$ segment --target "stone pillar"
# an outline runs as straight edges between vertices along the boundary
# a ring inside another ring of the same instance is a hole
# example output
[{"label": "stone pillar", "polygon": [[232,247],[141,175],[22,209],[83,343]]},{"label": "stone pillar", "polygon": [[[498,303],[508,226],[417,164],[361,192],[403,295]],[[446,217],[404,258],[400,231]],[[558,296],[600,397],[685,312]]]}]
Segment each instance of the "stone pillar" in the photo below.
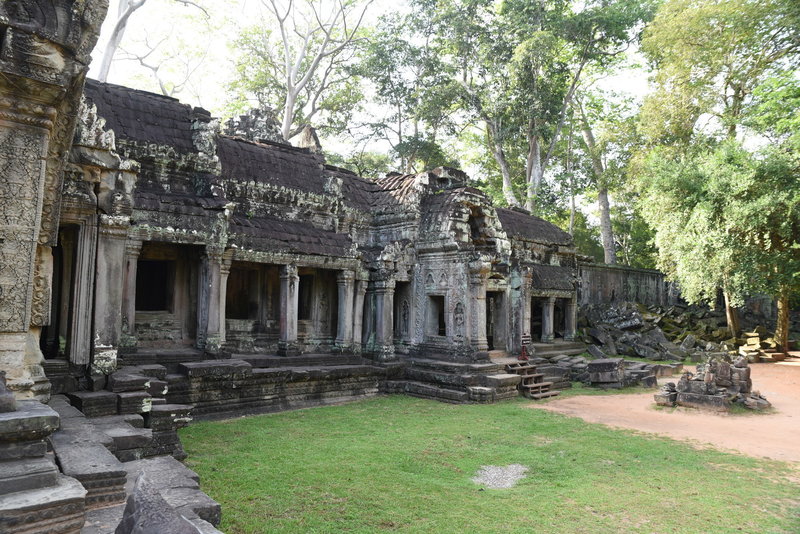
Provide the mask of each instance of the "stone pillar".
[{"label": "stone pillar", "polygon": [[219,342],[221,348],[226,340],[226,312],[227,290],[227,283],[232,262],[230,255],[224,256],[220,265],[220,277],[218,303],[219,317]]},{"label": "stone pillar", "polygon": [[567,341],[574,341],[576,336],[577,318],[577,297],[575,296],[567,300],[565,312],[565,332],[564,339]]},{"label": "stone pillar", "polygon": [[126,258],[126,264],[124,278],[123,303],[122,334],[120,343],[121,347],[136,347],[135,326],[136,298],[136,285],[138,261],[142,246],[142,242],[137,240],[129,240],[126,244],[125,250]]},{"label": "stone pillar", "polygon": [[201,289],[198,301],[198,317],[199,325],[198,332],[204,332],[204,336],[198,336],[198,347],[208,353],[215,354],[219,352],[225,339],[225,320],[224,316],[225,294],[229,264],[226,269],[222,250],[217,246],[207,246],[202,260]]},{"label": "stone pillar", "polygon": [[355,280],[355,291],[353,307],[353,353],[361,353],[363,341],[364,301],[368,283],[368,280]]},{"label": "stone pillar", "polygon": [[131,222],[128,216],[101,215],[99,220],[95,282],[94,321],[92,374],[107,374],[116,368],[117,353],[122,331],[123,287],[127,231]]},{"label": "stone pillar", "polygon": [[80,226],[76,248],[73,298],[72,303],[73,307],[72,312],[70,347],[69,351],[71,363],[82,366],[89,365],[92,349],[93,337],[92,333],[94,293],[95,289],[94,277],[96,261],[97,241],[97,232],[96,217],[90,222],[88,221]]},{"label": "stone pillar", "polygon": [[474,350],[478,352],[483,352],[488,351],[486,306],[487,308],[486,295],[486,276],[481,273],[471,273],[470,278],[470,291],[472,298],[472,316],[471,320],[472,330],[471,343]]},{"label": "stone pillar", "polygon": [[547,297],[542,304],[542,326],[541,341],[545,343],[553,342],[554,338],[554,313],[555,297]]},{"label": "stone pillar", "polygon": [[395,280],[390,277],[385,277],[387,278],[374,281],[375,315],[375,333],[374,352],[375,356],[378,361],[389,361],[395,359],[394,348],[394,334],[393,301],[395,285]]},{"label": "stone pillar", "polygon": [[352,351],[353,346],[354,320],[353,322],[354,300],[354,287],[355,273],[352,271],[340,271],[337,275],[338,301],[338,316],[336,346],[340,351]]},{"label": "stone pillar", "polygon": [[280,334],[278,348],[279,355],[288,356],[299,353],[297,342],[298,336],[298,294],[299,277],[296,265],[290,264],[282,268],[280,276]]}]

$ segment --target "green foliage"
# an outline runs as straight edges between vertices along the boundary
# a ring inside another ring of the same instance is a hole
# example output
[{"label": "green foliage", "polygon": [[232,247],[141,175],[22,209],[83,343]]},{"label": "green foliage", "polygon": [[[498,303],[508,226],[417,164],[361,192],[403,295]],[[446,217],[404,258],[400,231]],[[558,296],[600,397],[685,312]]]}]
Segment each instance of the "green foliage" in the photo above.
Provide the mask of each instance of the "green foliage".
[{"label": "green foliage", "polygon": [[659,267],[679,282],[683,297],[692,302],[713,302],[720,286],[728,291],[734,303],[742,303],[745,295],[760,292],[777,295],[781,286],[797,287],[800,268],[800,176],[795,162],[774,150],[756,158],[732,140],[715,147],[702,149],[692,153],[675,155],[666,150],[655,150],[649,156],[640,206],[646,219],[656,230],[655,240],[659,250]]},{"label": "green foliage", "polygon": [[[742,115],[753,95],[754,90],[766,79],[780,72],[797,59],[800,49],[800,6],[795,0],[668,0],[659,9],[655,18],[645,31],[642,49],[657,68],[656,79],[657,90],[646,101],[642,113],[643,128],[654,143],[688,143],[696,129],[718,137],[732,137],[741,125]],[[704,120],[707,116],[715,117],[713,121]]]},{"label": "green foliage", "polygon": [[326,162],[331,165],[347,169],[365,178],[374,179],[383,176],[392,169],[392,160],[389,155],[375,152],[365,151],[354,152],[346,156],[334,153],[326,153]]},{"label": "green foliage", "polygon": [[[611,428],[531,408],[529,401],[514,401],[488,405],[455,405],[394,395],[350,404],[214,422],[199,422],[181,430],[181,439],[189,454],[188,465],[200,475],[202,489],[223,505],[221,530],[233,534],[269,532],[550,532],[569,533],[654,532],[688,533],[705,532],[790,532],[796,525],[796,487],[791,481],[795,473],[789,464],[696,448],[684,443]],[[528,467],[527,476],[511,489],[492,490],[470,480],[483,465],[505,466],[517,463]]]}]

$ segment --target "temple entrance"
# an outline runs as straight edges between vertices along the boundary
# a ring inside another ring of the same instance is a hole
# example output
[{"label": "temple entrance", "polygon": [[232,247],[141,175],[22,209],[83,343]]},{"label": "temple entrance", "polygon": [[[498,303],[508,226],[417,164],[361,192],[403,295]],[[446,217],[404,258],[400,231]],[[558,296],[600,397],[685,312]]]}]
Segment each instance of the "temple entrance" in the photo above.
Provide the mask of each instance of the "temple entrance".
[{"label": "temple entrance", "polygon": [[488,350],[506,350],[506,326],[505,301],[505,293],[498,291],[488,291],[486,294],[486,330]]},{"label": "temple entrance", "polygon": [[336,271],[323,269],[301,267],[297,270],[299,275],[298,290],[298,339],[303,343],[322,348],[330,348],[334,343],[338,326],[338,292],[336,276]]},{"label": "temple entrance", "polygon": [[226,291],[226,344],[237,351],[248,352],[273,349],[279,338],[280,287],[279,266],[245,262],[233,262],[227,282]]},{"label": "temple entrance", "polygon": [[148,242],[143,244],[137,264],[135,302],[135,330],[138,346],[147,347],[190,346],[194,344],[197,332],[197,309],[201,247],[186,245],[172,245],[161,243]]},{"label": "temple entrance", "polygon": [[543,307],[546,300],[545,298],[531,297],[531,304],[530,330],[531,337],[533,341],[537,342],[541,341],[543,325]]},{"label": "temple entrance", "polygon": [[73,332],[73,314],[75,310],[74,297],[76,250],[78,226],[62,226],[59,230],[58,245],[52,248],[53,262],[53,281],[51,297],[51,323],[43,327],[40,342],[40,346],[45,358],[69,357]]}]

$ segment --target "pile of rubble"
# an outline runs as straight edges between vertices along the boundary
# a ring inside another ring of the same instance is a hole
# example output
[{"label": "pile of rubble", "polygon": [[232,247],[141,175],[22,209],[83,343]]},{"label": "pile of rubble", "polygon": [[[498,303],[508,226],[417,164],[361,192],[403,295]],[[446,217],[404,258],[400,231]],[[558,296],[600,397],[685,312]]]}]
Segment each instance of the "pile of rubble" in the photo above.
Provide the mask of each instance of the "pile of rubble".
[{"label": "pile of rubble", "polygon": [[744,324],[752,332],[746,332],[739,338],[732,338],[726,326],[725,312],[694,306],[646,307],[632,302],[611,306],[586,305],[581,311],[580,324],[583,328],[583,340],[589,347],[589,353],[596,358],[607,358],[617,356],[637,357],[655,361],[671,360],[678,361],[691,360],[697,362],[703,361],[709,353],[716,355],[737,353],[747,358],[751,362],[778,359],[775,342],[763,326],[753,326],[752,321],[759,320],[759,316],[745,315],[748,319]]},{"label": "pile of rubble", "polygon": [[750,377],[750,369],[746,358],[738,357],[733,363],[727,355],[721,356],[710,356],[704,364],[698,365],[696,375],[689,372],[684,373],[677,385],[671,382],[662,387],[661,391],[655,395],[656,404],[664,406],[682,406],[723,412],[728,411],[732,405],[739,404],[749,409],[758,410],[768,409],[772,405],[758,392],[752,390],[752,381]]},{"label": "pile of rubble", "polygon": [[[585,384],[603,388],[619,388],[633,386],[656,387],[658,377],[672,376],[682,371],[684,366],[680,363],[650,363],[627,360],[620,358],[589,359],[579,355],[558,355],[546,358],[533,358],[530,363],[535,364],[539,372],[545,374],[545,380],[553,383],[553,388],[562,389],[571,387],[571,382],[581,382]],[[603,374],[610,369],[598,368],[608,361],[613,362],[614,370],[614,376]]]}]

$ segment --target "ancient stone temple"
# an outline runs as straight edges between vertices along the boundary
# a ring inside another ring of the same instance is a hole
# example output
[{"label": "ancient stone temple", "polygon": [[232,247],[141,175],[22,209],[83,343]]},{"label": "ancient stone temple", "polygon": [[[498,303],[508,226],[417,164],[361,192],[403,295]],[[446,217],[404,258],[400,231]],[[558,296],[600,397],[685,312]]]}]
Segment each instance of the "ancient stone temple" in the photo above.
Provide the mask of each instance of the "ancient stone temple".
[{"label": "ancient stone temple", "polygon": [[520,211],[497,208],[456,169],[442,168],[415,175],[392,174],[370,180],[328,165],[315,147],[300,148],[262,138],[264,126],[246,116],[227,128],[237,135],[219,134],[219,124],[207,112],[167,97],[89,80],[81,106],[78,126],[65,173],[58,245],[53,251],[54,285],[50,324],[42,331],[42,348],[47,357],[66,359],[74,370],[93,365],[98,371],[120,355],[190,348],[219,358],[232,354],[361,354],[381,363],[412,355],[457,362],[487,362],[490,349],[517,353],[525,342],[573,338],[575,329],[575,253],[570,236],[551,224]]},{"label": "ancient stone temple", "polygon": [[142,526],[175,525],[174,531],[217,533],[221,507],[200,491],[197,476],[178,461],[186,457],[176,431],[195,417],[218,417],[328,403],[386,393],[405,393],[454,402],[489,402],[517,395],[520,382],[535,396],[544,393],[541,376],[509,374],[499,359],[556,339],[573,340],[576,326],[576,254],[569,234],[523,211],[495,208],[459,169],[441,168],[418,174],[363,177],[326,164],[313,130],[306,130],[295,147],[282,141],[266,113],[254,112],[221,126],[208,112],[162,96],[85,79],[89,56],[107,7],[105,0],[8,0],[0,4],[0,464],[0,532],[20,532],[131,532]]}]

